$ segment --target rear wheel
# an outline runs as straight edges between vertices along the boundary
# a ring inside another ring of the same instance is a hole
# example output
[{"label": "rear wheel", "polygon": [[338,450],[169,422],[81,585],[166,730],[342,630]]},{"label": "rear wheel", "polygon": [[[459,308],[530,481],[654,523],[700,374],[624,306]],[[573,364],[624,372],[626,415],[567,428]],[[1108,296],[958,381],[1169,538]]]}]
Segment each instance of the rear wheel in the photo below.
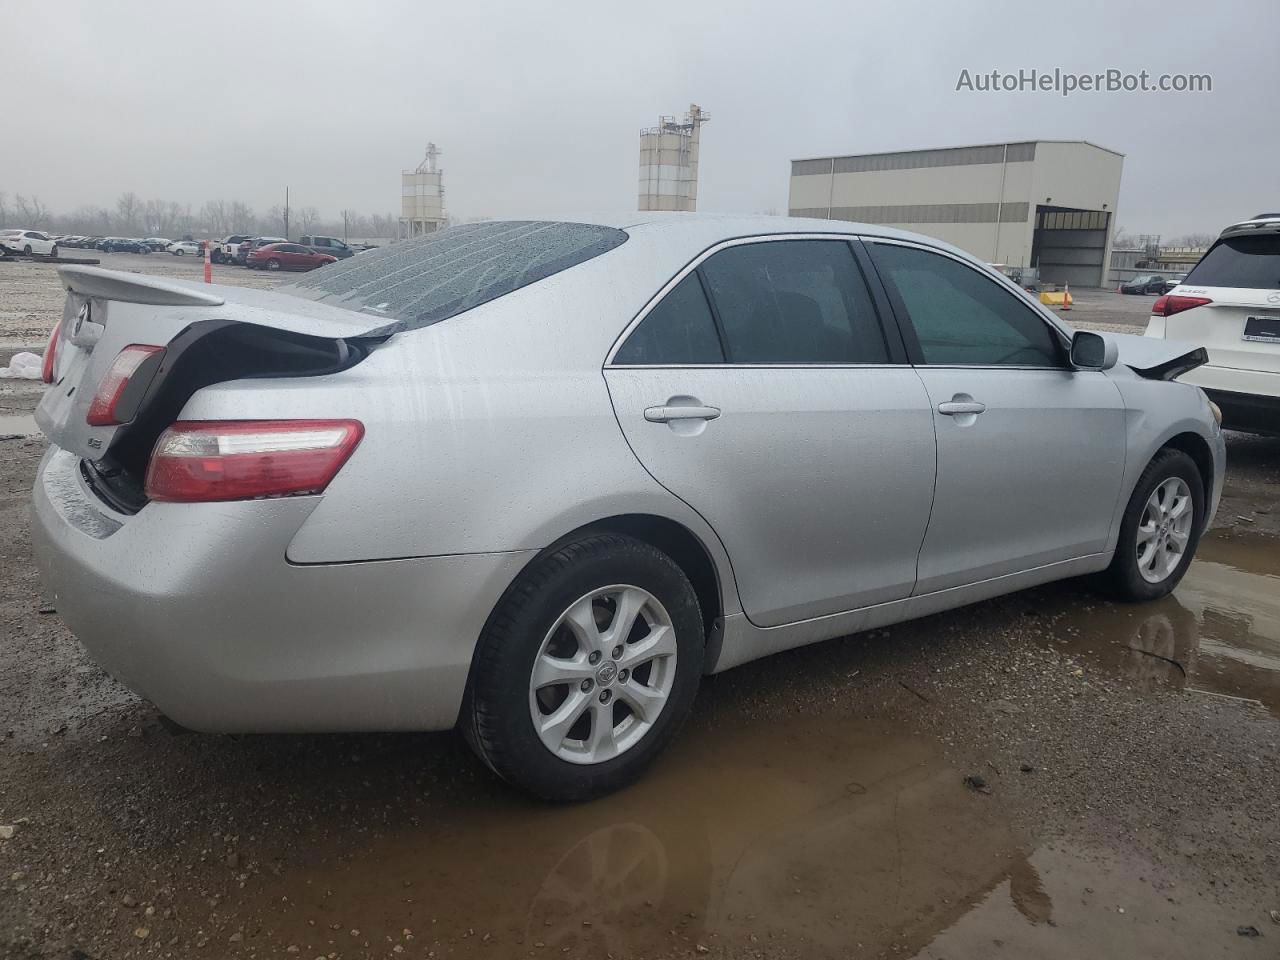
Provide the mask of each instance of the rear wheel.
[{"label": "rear wheel", "polygon": [[1164,596],[1176,587],[1192,561],[1202,530],[1204,514],[1204,482],[1194,461],[1183,451],[1164,449],[1155,456],[1139,478],[1123,516],[1116,552],[1104,578],[1108,589],[1119,599],[1130,601],[1148,601]]},{"label": "rear wheel", "polygon": [[675,734],[691,708],[702,670],[704,635],[697,597],[685,574],[669,557],[644,542],[604,533],[571,543],[534,563],[508,591],[492,615],[477,648],[462,721],[464,734],[482,759],[503,779],[544,798],[562,801],[582,800],[615,790],[635,780]]}]

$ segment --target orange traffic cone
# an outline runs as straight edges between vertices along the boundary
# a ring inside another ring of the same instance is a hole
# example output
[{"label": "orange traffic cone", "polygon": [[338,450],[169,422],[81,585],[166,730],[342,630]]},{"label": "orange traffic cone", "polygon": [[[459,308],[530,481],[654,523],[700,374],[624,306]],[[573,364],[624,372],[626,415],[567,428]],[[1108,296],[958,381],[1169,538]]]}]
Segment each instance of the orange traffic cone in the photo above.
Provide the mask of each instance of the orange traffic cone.
[{"label": "orange traffic cone", "polygon": [[1072,299],[1069,290],[1069,285],[1064,283],[1064,292],[1063,301],[1059,311],[1066,312],[1071,309]]}]

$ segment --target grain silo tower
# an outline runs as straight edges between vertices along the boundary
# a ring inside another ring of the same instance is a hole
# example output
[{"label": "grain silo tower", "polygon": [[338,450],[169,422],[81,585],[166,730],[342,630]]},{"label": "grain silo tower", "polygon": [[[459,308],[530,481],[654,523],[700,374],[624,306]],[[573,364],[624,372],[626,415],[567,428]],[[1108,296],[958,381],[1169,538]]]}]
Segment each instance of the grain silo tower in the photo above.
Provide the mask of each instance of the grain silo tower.
[{"label": "grain silo tower", "polygon": [[441,227],[445,221],[442,173],[437,166],[436,160],[440,152],[434,143],[428,143],[424,159],[414,170],[402,171],[402,210],[400,220],[402,234],[406,239],[433,232]]},{"label": "grain silo tower", "polygon": [[661,116],[658,125],[641,131],[638,201],[639,211],[696,211],[700,125],[711,118],[695,104],[691,105],[682,123],[672,116]]}]

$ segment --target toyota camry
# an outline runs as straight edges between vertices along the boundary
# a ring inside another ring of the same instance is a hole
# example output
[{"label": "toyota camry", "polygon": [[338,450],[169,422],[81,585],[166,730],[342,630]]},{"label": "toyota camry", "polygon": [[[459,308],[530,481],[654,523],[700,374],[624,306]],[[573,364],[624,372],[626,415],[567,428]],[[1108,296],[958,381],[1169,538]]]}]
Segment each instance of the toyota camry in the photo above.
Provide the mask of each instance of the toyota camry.
[{"label": "toyota camry", "polygon": [[1194,344],[1072,330],[999,274],[946,243],[883,227],[817,220],[638,214],[613,222],[487,222],[450,228],[327,266],[275,292],[197,284],[69,264],[60,271],[69,296],[45,354],[46,391],[36,417],[50,441],[33,493],[37,558],[60,615],[102,666],[180,724],[203,731],[460,730],[498,776],[546,798],[583,799],[630,783],[670,741],[689,712],[702,676],[789,648],[941,611],[1049,581],[1090,574],[1119,599],[1146,602],[1168,593],[1183,575],[1220,498],[1225,457],[1218,412],[1199,388],[1175,379],[1207,358]]}]

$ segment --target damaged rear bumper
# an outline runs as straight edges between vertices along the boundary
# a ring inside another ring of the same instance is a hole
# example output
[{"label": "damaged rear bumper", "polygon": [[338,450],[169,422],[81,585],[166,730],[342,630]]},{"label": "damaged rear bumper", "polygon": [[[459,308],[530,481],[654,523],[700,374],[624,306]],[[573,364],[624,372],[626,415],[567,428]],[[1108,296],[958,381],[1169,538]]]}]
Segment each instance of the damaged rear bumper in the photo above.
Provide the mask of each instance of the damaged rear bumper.
[{"label": "damaged rear bumper", "polygon": [[151,503],[133,517],[111,513],[86,487],[75,455],[52,446],[42,462],[33,494],[33,545],[40,572],[64,622],[105,669],[179,723],[197,730],[225,732],[296,732],[448,729],[456,723],[476,640],[493,605],[533,552],[525,551],[300,566],[286,560],[287,547],[321,498],[313,497],[203,504]]}]

